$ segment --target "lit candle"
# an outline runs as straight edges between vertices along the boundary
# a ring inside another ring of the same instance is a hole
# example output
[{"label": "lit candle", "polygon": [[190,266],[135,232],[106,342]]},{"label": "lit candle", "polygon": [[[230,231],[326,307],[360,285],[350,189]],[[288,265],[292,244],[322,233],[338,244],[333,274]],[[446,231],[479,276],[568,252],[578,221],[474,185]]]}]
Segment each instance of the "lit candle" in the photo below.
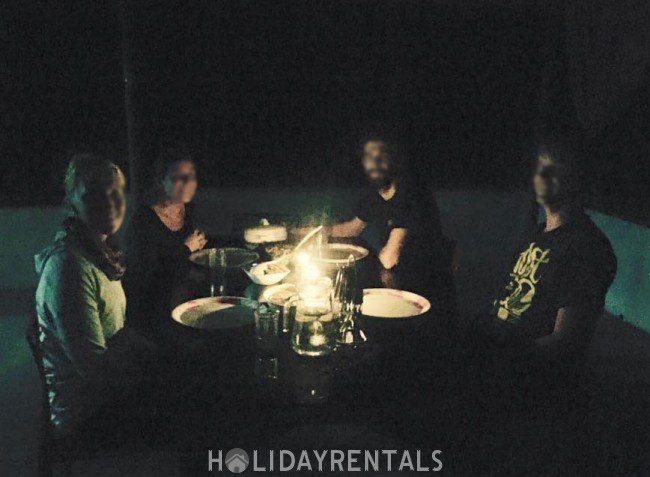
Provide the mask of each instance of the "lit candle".
[{"label": "lit candle", "polygon": [[310,260],[309,254],[306,252],[299,252],[297,255],[297,262],[299,267],[304,268],[309,264]]},{"label": "lit candle", "polygon": [[310,264],[304,268],[302,277],[303,281],[312,282],[316,281],[320,276],[320,271],[317,265],[313,264]]}]

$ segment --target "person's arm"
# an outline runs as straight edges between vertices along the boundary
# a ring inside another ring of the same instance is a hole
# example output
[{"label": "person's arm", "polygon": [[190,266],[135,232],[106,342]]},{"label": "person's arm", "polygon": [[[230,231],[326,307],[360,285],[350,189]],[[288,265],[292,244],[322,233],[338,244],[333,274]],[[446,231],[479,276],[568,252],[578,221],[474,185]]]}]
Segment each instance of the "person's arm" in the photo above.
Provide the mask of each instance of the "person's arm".
[{"label": "person's arm", "polygon": [[392,269],[399,263],[400,255],[408,235],[408,229],[404,228],[393,228],[390,233],[387,241],[383,248],[380,251],[378,257],[383,267],[388,270]]},{"label": "person's arm", "polygon": [[616,268],[615,258],[610,249],[603,248],[603,244],[584,242],[576,245],[574,254],[558,280],[558,308],[553,332],[535,341],[537,349],[546,355],[558,356],[574,353],[584,353],[592,337],[598,321],[603,311],[606,293],[613,279]]},{"label": "person's arm", "polygon": [[357,217],[345,222],[324,227],[327,236],[342,238],[349,238],[358,237],[363,232],[367,225],[367,223]]},{"label": "person's arm", "polygon": [[151,270],[151,266],[156,262],[156,238],[151,225],[150,220],[141,213],[139,213],[132,218],[128,224],[124,240],[124,249],[126,257],[127,272],[125,276],[125,281],[139,281],[144,277],[144,273]]},{"label": "person's arm", "polygon": [[78,373],[93,387],[124,386],[139,379],[140,369],[137,362],[129,357],[139,355],[140,349],[134,346],[132,340],[129,346],[109,347],[101,322],[98,299],[98,284],[94,275],[90,269],[82,264],[78,258],[71,255],[63,255],[50,258],[44,272],[47,282],[47,306],[55,326],[55,331],[61,346]]},{"label": "person's arm", "polygon": [[49,259],[43,273],[47,285],[46,304],[55,326],[55,330],[61,346],[77,371],[83,378],[89,378],[93,375],[97,365],[107,348],[100,320],[96,285],[93,275],[84,269],[76,257],[67,254],[54,256]]},{"label": "person's arm", "polygon": [[593,306],[578,305],[566,307],[559,309],[556,318],[554,329],[552,333],[536,340],[535,342],[539,352],[551,356],[560,356],[569,353],[581,351],[588,342],[594,331],[598,318],[602,311],[599,307]]},{"label": "person's arm", "polygon": [[[131,323],[141,323],[151,310],[151,304],[149,298],[151,283],[151,278],[161,264],[159,260],[158,250],[159,246],[151,231],[152,229],[150,221],[147,217],[140,213],[131,219],[126,232],[124,244],[127,271],[122,281],[127,298],[127,320]],[[185,253],[190,254],[187,248]],[[184,251],[180,249],[179,254]]]},{"label": "person's arm", "polygon": [[155,266],[158,259],[159,252],[169,260],[185,260],[193,252],[201,249],[205,246],[206,240],[205,235],[196,229],[189,235],[183,243],[170,243],[162,239],[159,232],[160,226],[155,222],[159,220],[152,209],[138,213],[129,223],[125,239],[126,241],[127,266],[131,266],[143,271],[148,271]]},{"label": "person's arm", "polygon": [[[351,238],[358,237],[366,227],[367,223],[357,217],[356,217],[348,221],[341,223],[324,226],[322,232],[326,237],[347,238]],[[315,227],[299,227],[291,230],[291,234],[297,237],[303,237],[310,233]]]}]

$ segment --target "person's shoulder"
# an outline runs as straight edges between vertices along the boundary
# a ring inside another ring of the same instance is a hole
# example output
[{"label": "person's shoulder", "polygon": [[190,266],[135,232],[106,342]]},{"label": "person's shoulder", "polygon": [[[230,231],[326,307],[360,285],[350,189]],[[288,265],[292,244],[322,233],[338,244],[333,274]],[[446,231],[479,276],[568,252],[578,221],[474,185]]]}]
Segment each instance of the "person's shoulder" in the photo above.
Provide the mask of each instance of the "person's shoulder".
[{"label": "person's shoulder", "polygon": [[93,269],[95,268],[91,261],[87,258],[71,240],[64,239],[58,240],[35,257],[37,272],[42,275],[47,276],[63,276],[67,277],[84,276],[92,275]]},{"label": "person's shoulder", "polygon": [[359,190],[358,195],[357,204],[366,204],[371,203],[376,200],[379,196],[377,189],[373,187],[368,185],[369,186],[365,186]]},{"label": "person's shoulder", "polygon": [[128,220],[126,227],[127,235],[131,235],[135,232],[139,232],[154,225],[157,218],[156,213],[151,206],[147,204],[139,205]]},{"label": "person's shoulder", "polygon": [[365,198],[374,197],[374,195],[377,195],[377,188],[371,185],[366,185],[359,189],[358,196],[361,198]]},{"label": "person's shoulder", "polygon": [[398,183],[396,196],[400,201],[411,202],[426,202],[435,201],[435,195],[433,189],[421,180],[410,177],[400,179]]},{"label": "person's shoulder", "polygon": [[610,249],[612,248],[611,244],[608,238],[590,217],[586,213],[582,213],[575,217],[571,225],[571,235],[572,239],[579,243],[586,244],[590,244],[594,246]]},{"label": "person's shoulder", "polygon": [[150,204],[140,204],[135,210],[131,218],[131,222],[151,221],[156,217],[156,213]]},{"label": "person's shoulder", "polygon": [[610,241],[605,234],[585,212],[575,219],[571,231],[572,248],[577,253],[598,263],[607,268],[616,268],[616,258]]}]

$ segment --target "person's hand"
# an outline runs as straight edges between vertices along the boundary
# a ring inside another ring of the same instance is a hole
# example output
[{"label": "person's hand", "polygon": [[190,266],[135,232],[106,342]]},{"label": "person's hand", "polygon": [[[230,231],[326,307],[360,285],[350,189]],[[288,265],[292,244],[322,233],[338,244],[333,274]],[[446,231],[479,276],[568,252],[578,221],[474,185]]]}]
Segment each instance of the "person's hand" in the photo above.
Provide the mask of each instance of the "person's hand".
[{"label": "person's hand", "polygon": [[394,274],[391,270],[383,269],[382,269],[380,273],[380,279],[383,287],[388,288],[396,288],[396,283]]},{"label": "person's hand", "polygon": [[190,250],[191,252],[195,252],[204,248],[207,242],[207,238],[203,232],[197,229],[186,238],[184,243]]},{"label": "person's hand", "polygon": [[398,263],[399,259],[399,252],[392,247],[385,246],[380,250],[378,257],[382,265],[385,269],[389,270],[395,267]]}]

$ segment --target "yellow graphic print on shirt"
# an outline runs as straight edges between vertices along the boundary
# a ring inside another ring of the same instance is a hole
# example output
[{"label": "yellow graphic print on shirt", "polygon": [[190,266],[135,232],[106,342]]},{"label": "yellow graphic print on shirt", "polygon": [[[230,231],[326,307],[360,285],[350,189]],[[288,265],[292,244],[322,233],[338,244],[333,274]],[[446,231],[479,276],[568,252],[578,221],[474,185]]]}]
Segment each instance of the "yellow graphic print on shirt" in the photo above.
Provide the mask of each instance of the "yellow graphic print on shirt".
[{"label": "yellow graphic print on shirt", "polygon": [[529,246],[524,252],[522,252],[510,274],[511,280],[506,289],[510,292],[509,296],[498,302],[499,307],[497,315],[500,319],[505,320],[511,317],[519,319],[526,310],[530,307],[536,291],[536,286],[540,279],[539,270],[540,265],[545,264],[549,262],[549,257],[550,249],[543,250],[533,242]]}]

